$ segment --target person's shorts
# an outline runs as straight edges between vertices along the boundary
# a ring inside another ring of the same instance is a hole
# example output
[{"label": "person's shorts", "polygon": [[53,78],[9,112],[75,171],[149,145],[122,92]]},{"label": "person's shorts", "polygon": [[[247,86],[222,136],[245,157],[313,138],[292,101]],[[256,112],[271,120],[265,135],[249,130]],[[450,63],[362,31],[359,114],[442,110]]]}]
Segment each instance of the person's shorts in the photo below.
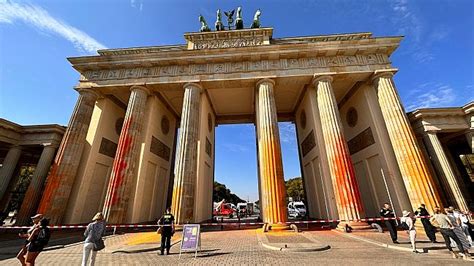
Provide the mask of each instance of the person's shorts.
[{"label": "person's shorts", "polygon": [[30,243],[27,247],[27,251],[30,252],[41,252],[43,250],[43,246],[35,245],[32,243]]}]

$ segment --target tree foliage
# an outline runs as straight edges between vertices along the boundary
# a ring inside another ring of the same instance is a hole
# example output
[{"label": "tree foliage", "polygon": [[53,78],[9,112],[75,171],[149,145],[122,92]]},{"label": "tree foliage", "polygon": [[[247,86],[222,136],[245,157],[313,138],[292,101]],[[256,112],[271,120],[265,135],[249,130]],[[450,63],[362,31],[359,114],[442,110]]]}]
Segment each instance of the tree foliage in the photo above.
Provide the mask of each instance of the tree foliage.
[{"label": "tree foliage", "polygon": [[285,181],[287,196],[287,198],[291,197],[294,201],[303,201],[305,200],[305,196],[304,191],[302,179],[301,177],[296,177]]},{"label": "tree foliage", "polygon": [[228,203],[232,203],[236,205],[240,202],[246,202],[236,195],[232,193],[231,192],[225,185],[218,182],[214,181],[213,202],[218,202],[223,199]]}]

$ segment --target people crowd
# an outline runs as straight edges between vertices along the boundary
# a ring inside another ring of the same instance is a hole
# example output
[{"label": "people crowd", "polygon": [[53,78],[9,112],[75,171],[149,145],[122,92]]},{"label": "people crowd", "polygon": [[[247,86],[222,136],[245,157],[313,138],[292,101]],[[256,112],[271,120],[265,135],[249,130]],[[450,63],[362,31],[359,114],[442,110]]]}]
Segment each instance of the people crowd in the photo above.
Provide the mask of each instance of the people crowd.
[{"label": "people crowd", "polygon": [[[385,203],[380,212],[380,216],[384,218],[385,225],[390,234],[391,239],[394,244],[399,244],[397,233],[397,228],[406,231],[409,237],[413,252],[419,253],[416,247],[416,239],[417,231],[415,224],[418,217],[421,221],[426,235],[432,243],[438,243],[436,239],[436,232],[439,231],[443,238],[446,246],[453,258],[463,257],[466,260],[472,260],[469,251],[473,246],[474,235],[473,226],[470,221],[471,217],[470,211],[461,211],[451,206],[444,209],[437,207],[433,210],[432,217],[426,208],[425,204],[421,204],[417,210],[413,213],[404,209],[401,216],[399,223],[390,204]],[[457,248],[459,253],[454,252],[453,248]]]},{"label": "people crowd", "polygon": [[[462,257],[466,260],[472,260],[469,251],[473,246],[474,234],[474,228],[471,222],[472,214],[468,211],[461,211],[452,207],[442,209],[438,207],[434,208],[432,216],[422,203],[414,213],[404,209],[399,221],[394,211],[389,203],[385,203],[381,209],[380,214],[394,244],[399,244],[397,229],[404,230],[408,235],[413,253],[420,253],[416,246],[417,239],[417,228],[416,223],[418,218],[420,220],[426,235],[432,243],[438,243],[436,239],[436,232],[439,231],[444,240],[446,247],[450,252],[453,258],[457,258]],[[31,218],[33,225],[26,231],[19,233],[19,237],[25,240],[19,252],[16,257],[22,265],[35,265],[35,260],[48,243],[50,237],[49,222],[42,214],[37,214]],[[94,265],[97,252],[105,248],[103,239],[106,229],[106,224],[103,213],[99,212],[92,218],[92,222],[88,224],[84,233],[84,239],[82,265]],[[174,222],[174,218],[169,208],[158,221],[158,232],[161,236],[160,254],[164,255],[166,250],[166,255],[170,254],[170,241],[175,231]],[[455,247],[460,253],[454,252]]]}]

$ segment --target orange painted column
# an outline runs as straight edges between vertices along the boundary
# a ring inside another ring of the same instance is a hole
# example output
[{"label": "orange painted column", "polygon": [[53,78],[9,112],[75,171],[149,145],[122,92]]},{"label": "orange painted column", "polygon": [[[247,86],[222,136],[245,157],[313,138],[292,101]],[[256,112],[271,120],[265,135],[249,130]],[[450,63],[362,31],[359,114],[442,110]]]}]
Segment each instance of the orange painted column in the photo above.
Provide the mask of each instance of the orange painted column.
[{"label": "orange painted column", "polygon": [[131,93],[128,104],[121,133],[119,139],[118,145],[114,161],[103,210],[104,216],[108,223],[124,223],[127,215],[127,210],[129,203],[133,181],[138,169],[140,150],[142,139],[142,131],[144,124],[147,98],[150,93],[147,88],[140,86],[132,86]]},{"label": "orange painted column", "polygon": [[277,113],[274,95],[274,81],[269,79],[264,79],[257,82],[256,103],[256,122],[258,151],[259,173],[259,180],[261,195],[260,201],[262,206],[263,221],[271,225],[273,229],[286,227],[283,225],[287,220],[286,195],[283,170],[279,131],[278,126]]},{"label": "orange painted column", "polygon": [[61,224],[75,179],[80,160],[86,140],[86,136],[88,131],[95,103],[98,97],[97,93],[91,89],[78,89],[80,95],[78,99],[74,110],[50,171],[39,207],[38,212],[43,214],[50,219],[51,224]]},{"label": "orange painted column", "polygon": [[34,172],[30,183],[24,197],[21,207],[17,216],[16,225],[28,225],[30,221],[30,217],[34,215],[41,197],[43,186],[55,154],[57,146],[50,143],[44,145],[43,150]]},{"label": "orange painted column", "polygon": [[179,137],[175,167],[175,174],[172,201],[172,212],[175,217],[175,223],[180,224],[194,222],[194,199],[197,174],[198,146],[200,108],[202,88],[200,85],[193,83],[188,83],[183,86],[185,90],[181,117]]},{"label": "orange painted column", "polygon": [[331,85],[333,78],[330,76],[317,76],[313,81],[316,88],[317,99],[322,129],[321,127],[332,183],[334,190],[339,219],[345,220],[339,224],[341,226],[348,224],[353,227],[356,226],[365,226],[368,224],[354,221],[365,217],[362,202],[352,162],[345,138],[344,139],[342,124],[335,96]]},{"label": "orange painted column", "polygon": [[394,74],[390,71],[375,72],[373,79],[374,86],[377,90],[378,100],[388,133],[409,198],[413,209],[417,209],[423,202],[430,211],[436,206],[442,207],[439,195],[434,185],[434,180],[430,173],[415,136],[400,100],[392,79]]}]

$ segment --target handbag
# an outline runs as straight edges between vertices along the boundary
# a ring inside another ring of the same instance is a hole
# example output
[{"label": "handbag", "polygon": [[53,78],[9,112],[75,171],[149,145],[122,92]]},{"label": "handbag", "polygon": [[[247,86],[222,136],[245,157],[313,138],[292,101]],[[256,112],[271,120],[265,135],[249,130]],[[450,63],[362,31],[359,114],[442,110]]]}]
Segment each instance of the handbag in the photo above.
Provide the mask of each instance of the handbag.
[{"label": "handbag", "polygon": [[105,244],[102,238],[100,238],[96,240],[93,244],[94,244],[93,251],[99,251],[105,248]]}]

